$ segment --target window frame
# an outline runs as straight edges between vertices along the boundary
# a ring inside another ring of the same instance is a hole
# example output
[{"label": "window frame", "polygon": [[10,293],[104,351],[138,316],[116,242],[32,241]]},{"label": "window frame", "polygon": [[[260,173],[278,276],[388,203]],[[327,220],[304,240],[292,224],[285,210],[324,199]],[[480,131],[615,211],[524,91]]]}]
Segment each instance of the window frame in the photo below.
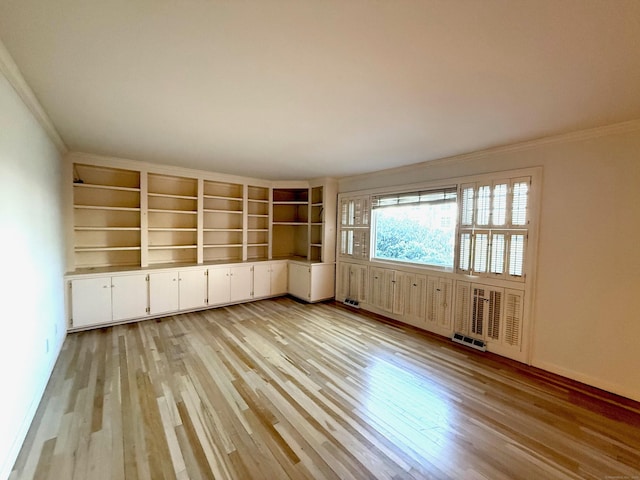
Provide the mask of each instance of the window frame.
[{"label": "window frame", "polygon": [[[445,266],[400,259],[377,257],[376,252],[377,224],[375,210],[381,208],[394,208],[402,206],[436,203],[449,203],[456,206],[456,210],[459,205],[458,184],[447,184],[432,187],[416,189],[406,189],[395,191],[376,194],[371,195],[369,204],[370,208],[369,218],[370,222],[369,253],[369,262],[375,262],[397,264],[420,268],[425,268],[436,271],[454,272],[456,267],[456,250],[458,230],[457,223],[458,215],[456,211],[456,224],[454,230],[454,234],[453,257],[451,266]],[[403,197],[429,195],[441,193],[445,196],[440,200],[429,201],[401,202],[379,206],[375,206],[377,199],[390,199],[393,197]],[[447,195],[453,195],[453,198],[447,198]]]}]

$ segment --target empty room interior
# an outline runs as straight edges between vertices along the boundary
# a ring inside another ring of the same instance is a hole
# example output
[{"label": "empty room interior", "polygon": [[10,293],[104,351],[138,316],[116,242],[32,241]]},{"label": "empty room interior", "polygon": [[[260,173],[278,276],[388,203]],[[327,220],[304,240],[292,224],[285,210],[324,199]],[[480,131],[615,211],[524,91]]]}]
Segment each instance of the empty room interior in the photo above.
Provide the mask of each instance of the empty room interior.
[{"label": "empty room interior", "polygon": [[0,360],[0,479],[590,479],[640,479],[640,2],[636,0],[451,0],[261,0],[123,1],[0,0],[0,240],[5,257],[0,286],[3,314]]}]

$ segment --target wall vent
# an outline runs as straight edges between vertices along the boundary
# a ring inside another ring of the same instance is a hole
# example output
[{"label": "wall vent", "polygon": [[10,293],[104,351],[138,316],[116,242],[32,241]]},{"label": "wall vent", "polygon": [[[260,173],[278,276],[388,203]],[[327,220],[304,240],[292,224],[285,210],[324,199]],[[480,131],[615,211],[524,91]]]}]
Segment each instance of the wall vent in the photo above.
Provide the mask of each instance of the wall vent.
[{"label": "wall vent", "polygon": [[458,333],[454,333],[452,337],[452,341],[462,344],[481,351],[486,351],[486,343],[485,341],[474,338]]},{"label": "wall vent", "polygon": [[346,305],[356,308],[360,308],[359,306],[359,302],[356,300],[347,298],[342,302]]}]

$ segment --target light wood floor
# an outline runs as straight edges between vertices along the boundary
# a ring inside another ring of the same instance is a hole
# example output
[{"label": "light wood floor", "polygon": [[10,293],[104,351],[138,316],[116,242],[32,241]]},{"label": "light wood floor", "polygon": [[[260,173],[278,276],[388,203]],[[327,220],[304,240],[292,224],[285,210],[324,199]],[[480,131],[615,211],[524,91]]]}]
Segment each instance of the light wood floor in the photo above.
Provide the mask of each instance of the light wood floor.
[{"label": "light wood floor", "polygon": [[479,353],[397,324],[385,323],[331,304],[306,305],[282,298],[69,335],[11,478],[92,479],[232,478],[236,479],[381,478],[404,479],[436,478],[471,479],[640,478],[640,405],[491,355]]}]

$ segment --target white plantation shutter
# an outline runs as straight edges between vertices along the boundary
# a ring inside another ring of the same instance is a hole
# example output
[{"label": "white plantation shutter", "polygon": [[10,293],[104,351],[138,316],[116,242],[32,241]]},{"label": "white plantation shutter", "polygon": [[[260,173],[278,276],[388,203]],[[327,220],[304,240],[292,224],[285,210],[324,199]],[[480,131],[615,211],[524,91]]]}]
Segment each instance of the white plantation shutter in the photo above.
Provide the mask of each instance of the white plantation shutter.
[{"label": "white plantation shutter", "polygon": [[486,311],[485,289],[482,287],[473,287],[472,314],[471,321],[470,332],[481,338],[484,336],[484,326]]},{"label": "white plantation shutter", "polygon": [[505,270],[506,239],[506,235],[503,233],[493,233],[491,237],[490,268],[490,273],[495,274],[503,274]]},{"label": "white plantation shutter", "polygon": [[521,347],[522,328],[523,302],[524,292],[513,290],[505,290],[505,316],[504,328],[505,332],[504,339],[505,344],[516,347]]},{"label": "white plantation shutter", "polygon": [[531,177],[518,178],[497,180],[489,184],[463,184],[460,188],[460,227],[458,232],[457,269],[462,272],[524,281],[527,231],[529,220],[529,194]]},{"label": "white plantation shutter", "polygon": [[473,225],[474,201],[475,187],[472,185],[463,185],[461,188],[461,197],[460,222],[461,226],[465,226],[469,227]]},{"label": "white plantation shutter", "polygon": [[469,332],[469,326],[471,299],[470,284],[467,282],[457,281],[455,286],[456,292],[455,296],[454,319],[454,331],[467,335]]},{"label": "white plantation shutter", "polygon": [[499,183],[494,185],[493,191],[492,220],[492,225],[497,226],[503,226],[506,222],[507,205],[508,183]]},{"label": "white plantation shutter", "polygon": [[479,226],[485,226],[489,225],[489,221],[491,212],[491,187],[488,185],[481,185],[477,190],[477,198],[476,203],[477,207],[476,212],[476,219],[475,224]]},{"label": "white plantation shutter", "polygon": [[488,231],[483,233],[475,233],[474,250],[474,259],[473,268],[474,272],[487,272],[489,255],[489,235]]},{"label": "white plantation shutter", "polygon": [[527,225],[528,198],[528,194],[530,179],[525,179],[523,180],[517,180],[513,182],[512,189],[511,221],[511,226],[523,226]]},{"label": "white plantation shutter", "polygon": [[519,234],[511,234],[510,238],[509,257],[509,276],[522,277],[524,270],[524,256],[526,237],[524,233]]},{"label": "white plantation shutter", "polygon": [[471,245],[472,233],[468,232],[460,233],[459,252],[459,269],[463,271],[469,271],[471,267]]},{"label": "white plantation shutter", "polygon": [[369,202],[369,196],[361,196],[353,198],[342,198],[340,201],[340,232],[338,238],[339,242],[338,251],[341,256],[345,256],[368,260],[369,248],[369,221],[370,217]]},{"label": "white plantation shutter", "polygon": [[487,338],[494,340],[498,340],[500,339],[502,303],[502,292],[498,291],[489,291],[489,300],[488,305],[489,309],[487,327]]}]

